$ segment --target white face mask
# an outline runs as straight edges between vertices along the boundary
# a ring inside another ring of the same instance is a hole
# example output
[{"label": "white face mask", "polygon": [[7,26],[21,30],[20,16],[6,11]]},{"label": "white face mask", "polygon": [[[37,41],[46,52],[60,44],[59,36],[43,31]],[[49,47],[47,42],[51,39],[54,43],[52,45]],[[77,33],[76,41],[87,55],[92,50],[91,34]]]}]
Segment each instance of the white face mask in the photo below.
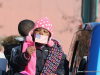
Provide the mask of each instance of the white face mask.
[{"label": "white face mask", "polygon": [[48,40],[48,36],[40,35],[41,34],[36,34],[35,37],[35,42],[42,43],[43,44],[47,44]]}]

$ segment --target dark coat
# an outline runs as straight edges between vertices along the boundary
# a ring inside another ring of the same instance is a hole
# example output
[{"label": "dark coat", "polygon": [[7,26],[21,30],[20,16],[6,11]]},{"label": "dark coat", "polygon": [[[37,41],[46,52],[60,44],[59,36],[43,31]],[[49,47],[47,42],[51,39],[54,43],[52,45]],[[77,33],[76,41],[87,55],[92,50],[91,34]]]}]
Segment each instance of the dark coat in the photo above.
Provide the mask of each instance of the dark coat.
[{"label": "dark coat", "polygon": [[[12,59],[10,65],[13,69],[14,73],[22,71],[26,68],[25,67],[28,63],[31,58],[28,60],[24,57],[24,53],[22,53],[21,49],[22,51],[22,45],[20,45],[16,53],[16,54]],[[48,53],[49,53],[49,49],[51,49],[47,46],[46,46],[41,49],[43,50],[39,49],[36,49],[36,58],[37,56],[36,65],[36,75],[40,75],[41,72],[47,57]],[[58,74],[59,75],[68,75],[69,71],[68,64],[69,64],[67,60],[66,61],[66,56],[63,52],[62,57],[62,58],[59,65],[57,69],[54,73]]]}]

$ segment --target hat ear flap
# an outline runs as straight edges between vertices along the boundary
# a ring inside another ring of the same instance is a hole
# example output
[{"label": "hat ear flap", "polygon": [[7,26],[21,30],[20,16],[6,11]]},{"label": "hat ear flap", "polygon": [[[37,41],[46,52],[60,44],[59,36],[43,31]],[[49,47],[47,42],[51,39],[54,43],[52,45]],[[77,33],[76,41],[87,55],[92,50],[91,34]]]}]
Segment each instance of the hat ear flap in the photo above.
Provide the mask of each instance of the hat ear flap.
[{"label": "hat ear flap", "polygon": [[29,33],[27,37],[26,35],[26,41],[29,42],[33,42],[32,39],[32,37],[30,33]]},{"label": "hat ear flap", "polygon": [[47,44],[49,47],[53,47],[54,43],[52,40],[49,40]]}]

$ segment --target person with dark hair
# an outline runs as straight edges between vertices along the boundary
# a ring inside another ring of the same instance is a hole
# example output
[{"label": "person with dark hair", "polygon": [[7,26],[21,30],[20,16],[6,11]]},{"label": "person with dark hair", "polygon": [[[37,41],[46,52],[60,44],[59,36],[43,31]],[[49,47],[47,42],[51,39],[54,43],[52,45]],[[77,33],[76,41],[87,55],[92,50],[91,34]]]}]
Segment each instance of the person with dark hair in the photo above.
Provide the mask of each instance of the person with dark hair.
[{"label": "person with dark hair", "polygon": [[14,75],[66,75],[65,72],[65,63],[66,57],[59,42],[57,40],[53,39],[53,30],[52,25],[48,18],[46,17],[42,18],[44,19],[40,19],[36,21],[35,26],[28,34],[28,37],[27,35],[26,39],[23,44],[23,47],[19,49],[20,51],[21,52],[17,52],[15,56],[13,57],[11,61],[11,65],[14,71]]},{"label": "person with dark hair", "polygon": [[[16,37],[15,39],[20,42],[20,46],[18,47],[17,52],[19,51],[20,52],[20,49],[22,49],[24,40],[26,39],[26,36],[28,36],[28,34],[34,27],[35,26],[35,23],[32,20],[25,19],[25,20],[20,21],[20,23],[18,24],[18,31],[20,35],[22,36],[22,37]],[[24,37],[22,38],[22,37]]]},{"label": "person with dark hair", "polygon": [[29,31],[33,29],[35,24],[33,21],[26,19],[24,20],[22,20],[18,25],[18,31],[20,35],[25,37],[26,36],[28,35]]},{"label": "person with dark hair", "polygon": [[[20,21],[20,23],[18,24],[18,31],[20,35],[21,35],[22,37],[15,37],[16,40],[20,42],[20,46],[18,47],[18,50],[19,48],[22,48],[23,45],[23,43],[26,38],[26,36],[28,35],[29,32],[30,32],[34,27],[35,26],[35,23],[32,20],[25,19],[25,20]],[[23,38],[22,38],[23,37]]]},{"label": "person with dark hair", "polygon": [[[21,53],[20,49],[22,49],[23,46],[23,43],[26,38],[26,36],[28,35],[29,31],[31,31],[34,28],[35,24],[32,20],[25,19],[25,20],[20,21],[20,23],[18,24],[18,31],[21,36],[16,36],[16,37],[14,37],[14,40],[16,40],[17,42],[19,42],[19,45],[17,45],[13,47],[12,45],[13,48],[10,49],[10,55],[14,55],[14,54],[18,53],[18,52]],[[11,74],[12,72],[9,71],[7,72],[8,73],[8,75],[13,75]],[[10,56],[10,58],[9,61],[11,62],[10,60],[12,59],[12,56]],[[11,67],[9,62],[9,66]],[[14,49],[14,51],[12,51]],[[15,52],[17,52],[15,53]],[[11,54],[12,53],[12,54]]]}]

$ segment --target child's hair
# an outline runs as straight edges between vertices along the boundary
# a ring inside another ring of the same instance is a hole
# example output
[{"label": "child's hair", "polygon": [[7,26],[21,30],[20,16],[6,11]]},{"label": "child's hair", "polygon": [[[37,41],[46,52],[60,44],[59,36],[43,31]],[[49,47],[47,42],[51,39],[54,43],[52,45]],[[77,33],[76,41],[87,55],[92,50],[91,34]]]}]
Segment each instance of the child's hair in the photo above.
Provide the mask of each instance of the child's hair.
[{"label": "child's hair", "polygon": [[34,28],[35,24],[33,21],[26,19],[27,20],[22,20],[18,25],[18,30],[20,35],[23,36],[27,36],[29,32],[30,31]]}]

